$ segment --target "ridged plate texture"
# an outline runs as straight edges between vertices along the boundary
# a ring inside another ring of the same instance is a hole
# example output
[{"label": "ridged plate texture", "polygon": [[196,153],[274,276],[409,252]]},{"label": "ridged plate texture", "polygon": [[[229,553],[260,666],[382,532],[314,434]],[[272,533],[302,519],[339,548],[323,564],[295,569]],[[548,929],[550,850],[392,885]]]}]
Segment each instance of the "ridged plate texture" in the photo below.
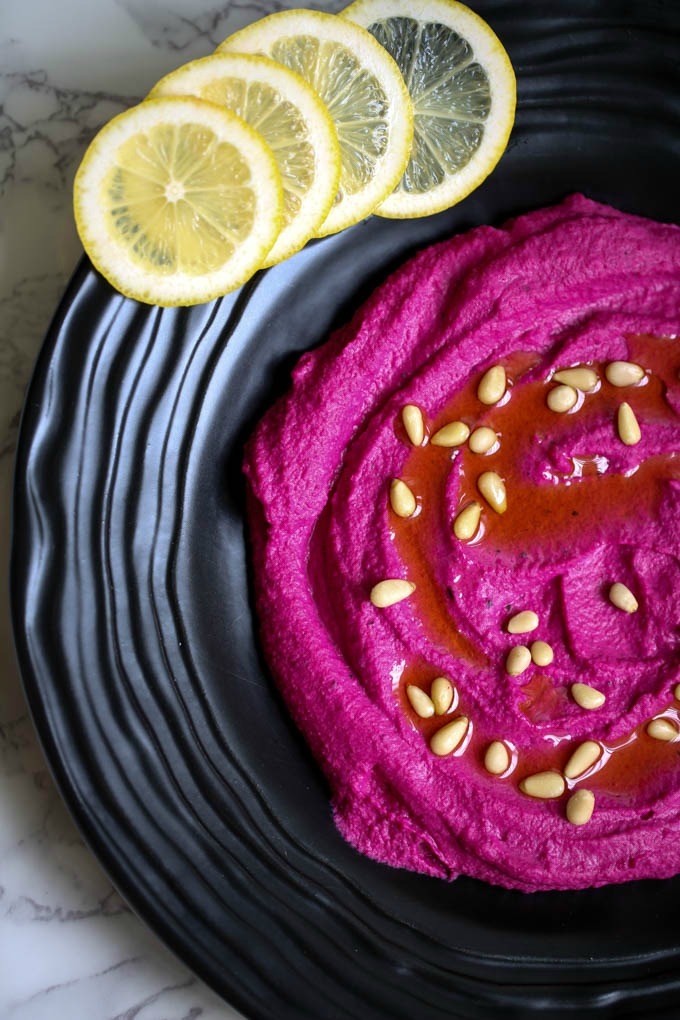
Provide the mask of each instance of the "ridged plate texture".
[{"label": "ridged plate texture", "polygon": [[260,657],[252,612],[241,464],[243,443],[261,413],[284,388],[297,355],[322,341],[394,266],[431,241],[552,202],[575,190],[641,215],[678,222],[680,218],[680,7],[677,2],[497,2],[476,4],[508,46],[519,81],[519,112],[510,147],[493,176],[460,207],[433,218],[403,222],[374,219],[319,243],[253,281],[238,294],[193,310],[161,310],[135,304],[115,294],[84,260],[79,266],[49,331],[27,399],[17,459],[12,584],[16,642],[30,704],[55,774],[86,837],[132,905],[174,950],[217,990],[253,1020],[441,1020],[445,1018],[607,1017],[677,1017],[680,988],[680,881],[650,882],[584,892],[524,896],[463,879],[451,884],[385,868],[358,855],[335,833],[324,781],[287,715]]}]

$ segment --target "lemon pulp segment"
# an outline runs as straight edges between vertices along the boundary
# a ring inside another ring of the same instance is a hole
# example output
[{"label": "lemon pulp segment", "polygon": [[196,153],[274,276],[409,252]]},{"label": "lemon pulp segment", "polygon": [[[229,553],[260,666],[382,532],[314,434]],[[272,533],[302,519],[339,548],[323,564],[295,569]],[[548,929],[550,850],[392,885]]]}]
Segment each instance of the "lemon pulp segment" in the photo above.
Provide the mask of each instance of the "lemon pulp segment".
[{"label": "lemon pulp segment", "polygon": [[284,39],[272,46],[272,57],[304,76],[325,102],[341,139],[342,188],[345,194],[353,195],[372,181],[377,162],[384,156],[389,142],[388,119],[388,98],[378,80],[361,66],[359,59],[346,47],[333,43],[325,43],[309,36]]},{"label": "lemon pulp segment", "polygon": [[[376,23],[368,29],[391,52],[396,51],[400,59],[398,63],[409,85],[414,108],[414,141],[411,157],[398,188],[408,192],[424,192],[442,183],[448,174],[456,173],[467,165],[482,141],[484,125],[491,108],[491,90],[487,73],[475,59],[470,43],[442,24],[428,23],[418,24],[409,18],[396,18],[389,21]],[[427,65],[434,54],[437,70],[435,75],[428,71]]]},{"label": "lemon pulp segment", "polygon": [[[115,240],[128,249],[131,259],[142,268],[151,265],[161,274],[183,272],[196,276],[213,271],[230,258],[252,229],[255,212],[255,193],[248,165],[233,144],[219,141],[209,129],[188,124],[162,124],[124,142],[118,150],[115,164],[101,182],[101,202],[110,209],[110,229]],[[196,161],[196,152],[203,154],[200,161]]]}]

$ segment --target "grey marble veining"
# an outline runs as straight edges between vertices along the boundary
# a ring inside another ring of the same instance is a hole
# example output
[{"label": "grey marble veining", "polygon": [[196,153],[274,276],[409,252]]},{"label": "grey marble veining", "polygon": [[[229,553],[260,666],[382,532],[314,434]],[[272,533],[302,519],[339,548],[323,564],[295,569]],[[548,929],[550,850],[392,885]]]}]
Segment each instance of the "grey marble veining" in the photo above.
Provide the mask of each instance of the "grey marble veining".
[{"label": "grey marble veining", "polygon": [[[12,652],[7,586],[12,458],[25,388],[46,329],[81,252],[72,217],[71,190],[75,171],[88,143],[103,123],[144,96],[156,80],[185,61],[206,55],[229,33],[270,11],[297,5],[276,0],[238,0],[214,4],[199,0],[59,0],[4,0],[0,12],[0,644],[2,669],[0,679],[0,1017],[5,1020],[224,1020],[238,1016],[172,957],[126,906],[79,837],[49,774],[28,714]],[[340,10],[343,2],[312,4],[328,11]]]},{"label": "grey marble veining", "polygon": [[[118,5],[127,11],[151,45],[180,53],[198,43],[204,45],[207,53],[215,48],[226,36],[247,24],[271,13],[301,5],[294,2],[281,2],[277,0],[238,0],[213,6],[206,6],[192,14],[188,12],[186,5],[179,11],[169,11],[167,5],[141,0],[117,0]],[[304,6],[335,13],[348,5],[342,0],[331,0],[325,3],[313,3]]]}]

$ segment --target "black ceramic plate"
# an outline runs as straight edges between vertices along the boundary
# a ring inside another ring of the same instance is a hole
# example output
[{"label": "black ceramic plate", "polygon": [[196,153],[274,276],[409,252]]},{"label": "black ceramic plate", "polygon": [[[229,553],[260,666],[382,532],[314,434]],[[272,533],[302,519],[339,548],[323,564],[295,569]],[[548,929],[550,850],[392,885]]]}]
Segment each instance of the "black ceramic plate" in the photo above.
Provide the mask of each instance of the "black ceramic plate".
[{"label": "black ceramic plate", "polygon": [[417,1020],[571,1015],[578,1008],[582,1017],[677,1016],[680,981],[680,881],[638,883],[586,892],[521,895],[465,879],[450,884],[378,865],[356,854],[334,831],[326,786],[286,713],[260,657],[251,606],[241,464],[243,443],[257,418],[285,386],[295,357],[322,340],[390,270],[423,245],[479,223],[494,223],[577,190],[630,211],[673,222],[680,218],[680,9],[677,3],[495,3],[477,5],[508,45],[519,79],[520,112],[510,149],[489,181],[458,208],[437,217],[410,222],[372,220],[309,248],[225,300],[191,310],[158,310],[118,297],[84,261],[74,276],[47,338],[27,400],[17,459],[12,604],[18,650],[30,704],[57,779],[88,840],[134,908],[193,969],[249,1017],[263,1020]]}]

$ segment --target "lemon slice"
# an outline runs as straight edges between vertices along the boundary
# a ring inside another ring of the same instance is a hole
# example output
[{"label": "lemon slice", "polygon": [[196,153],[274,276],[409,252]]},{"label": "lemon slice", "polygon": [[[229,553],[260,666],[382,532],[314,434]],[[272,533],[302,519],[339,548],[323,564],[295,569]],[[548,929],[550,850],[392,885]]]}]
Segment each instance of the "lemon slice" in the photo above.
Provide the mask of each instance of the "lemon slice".
[{"label": "lemon slice", "polygon": [[303,10],[289,10],[268,16],[229,37],[218,47],[218,51],[257,53],[271,57],[301,75],[315,90],[327,106],[337,132],[341,155],[340,182],[334,205],[317,233],[321,236],[341,230],[370,214],[392,191],[400,179],[408,161],[413,132],[411,105],[403,79],[395,62],[369,33],[348,21],[329,14]]},{"label": "lemon slice", "polygon": [[302,78],[287,68],[267,58],[250,55],[223,53],[194,61],[167,75],[152,90],[149,96],[191,95],[225,106],[241,117],[262,135],[274,154],[282,178],[284,201],[282,230],[265,261],[264,266],[273,265],[298,251],[318,230],[330,210],[337,192],[340,172],[340,151],[334,126],[327,109],[318,96]]},{"label": "lemon slice", "polygon": [[414,138],[410,161],[397,188],[376,211],[381,216],[406,218],[432,214],[457,203],[483,182],[496,165],[506,147],[514,121],[516,98],[515,76],[509,58],[490,26],[465,6],[452,0],[411,0],[405,5],[398,0],[358,0],[343,11],[341,15],[363,26],[395,57],[407,84],[414,108]]},{"label": "lemon slice", "polygon": [[253,129],[226,109],[198,99],[180,97],[149,100],[121,114],[104,126],[89,146],[77,172],[74,187],[74,209],[78,232],[91,261],[118,291],[137,300],[165,306],[190,305],[210,300],[240,286],[258,269],[278,236],[282,218],[283,199],[280,176],[272,152]]}]

